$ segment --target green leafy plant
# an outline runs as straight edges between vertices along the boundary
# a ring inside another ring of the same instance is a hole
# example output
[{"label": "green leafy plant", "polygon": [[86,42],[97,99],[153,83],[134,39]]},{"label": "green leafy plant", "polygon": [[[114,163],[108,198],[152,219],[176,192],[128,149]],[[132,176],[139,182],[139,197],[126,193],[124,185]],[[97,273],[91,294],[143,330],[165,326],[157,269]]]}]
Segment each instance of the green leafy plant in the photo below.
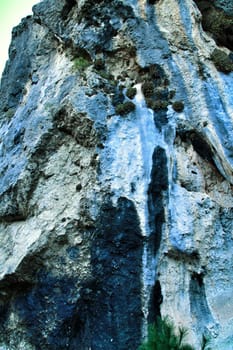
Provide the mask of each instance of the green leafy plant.
[{"label": "green leafy plant", "polygon": [[77,57],[73,60],[74,68],[77,71],[83,71],[90,65],[90,61],[84,57],[80,56],[81,57]]},{"label": "green leafy plant", "polygon": [[158,318],[155,324],[149,325],[148,330],[148,337],[147,341],[140,346],[138,350],[195,350],[194,347],[188,344],[184,343],[184,339],[187,334],[187,330],[183,327],[179,327],[177,333],[174,325],[167,317],[163,319]]}]

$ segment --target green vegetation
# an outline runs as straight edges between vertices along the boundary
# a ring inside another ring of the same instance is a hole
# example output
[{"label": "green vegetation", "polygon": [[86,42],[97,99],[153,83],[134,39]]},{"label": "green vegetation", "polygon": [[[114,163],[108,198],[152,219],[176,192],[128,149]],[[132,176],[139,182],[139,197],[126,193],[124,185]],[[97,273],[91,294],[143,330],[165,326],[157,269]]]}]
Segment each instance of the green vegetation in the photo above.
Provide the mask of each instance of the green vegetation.
[{"label": "green vegetation", "polygon": [[162,100],[158,99],[160,100],[155,100],[151,98],[146,98],[146,101],[147,107],[155,111],[163,110],[167,108],[169,103],[168,101]]},{"label": "green vegetation", "polygon": [[143,344],[139,348],[139,350],[196,350],[191,345],[184,343],[184,339],[187,334],[187,330],[185,328],[179,327],[177,333],[174,325],[167,317],[163,319],[158,318],[155,324],[149,326],[148,331],[148,340]]},{"label": "green vegetation", "polygon": [[155,88],[154,89],[154,84],[152,82],[148,81],[147,81],[143,83],[142,86],[142,91],[145,97],[145,98],[149,98],[149,97],[153,96]]},{"label": "green vegetation", "polygon": [[[196,350],[193,346],[189,344],[184,342],[185,338],[188,333],[187,329],[183,327],[179,327],[176,331],[174,324],[167,316],[162,320],[159,316],[153,325],[149,325],[148,330],[148,335],[147,340],[140,346],[138,350]],[[201,346],[201,350],[211,350],[209,347],[210,339],[203,335],[202,340]]]},{"label": "green vegetation", "polygon": [[131,87],[129,88],[128,88],[126,92],[126,96],[131,99],[133,99],[135,96],[137,92],[136,88]]},{"label": "green vegetation", "polygon": [[116,114],[123,115],[125,115],[135,110],[135,106],[133,102],[127,101],[127,102],[121,103],[117,105],[115,110],[116,112]]},{"label": "green vegetation", "polygon": [[217,49],[216,49],[212,52],[211,57],[211,58],[215,65],[218,70],[222,72],[227,74],[233,71],[233,62],[225,52],[221,50]]},{"label": "green vegetation", "polygon": [[98,74],[104,79],[108,80],[109,81],[114,81],[114,76],[105,70],[99,70]]},{"label": "green vegetation", "polygon": [[161,78],[162,74],[159,70],[158,66],[154,65],[153,65],[148,68],[149,72],[150,75],[153,76],[154,82],[150,80],[146,80],[142,85],[142,91],[144,95],[147,106],[149,108],[157,112],[162,110],[166,110],[169,104],[169,91],[166,86],[165,88],[164,82],[165,78],[167,80],[166,83],[170,83],[169,82],[165,77]]},{"label": "green vegetation", "polygon": [[181,101],[177,101],[173,102],[172,106],[175,111],[178,112],[178,113],[183,111],[184,107],[184,103]]},{"label": "green vegetation", "polygon": [[218,9],[214,7],[214,4],[209,1],[196,1],[197,5],[202,13],[202,25],[204,30],[212,34],[213,37],[218,45],[226,46],[231,50],[233,50],[233,18],[225,13],[223,10]]},{"label": "green vegetation", "polygon": [[83,71],[89,66],[90,66],[91,62],[86,58],[81,56],[79,57],[77,57],[73,60],[74,68],[77,72],[78,71],[82,72]]}]

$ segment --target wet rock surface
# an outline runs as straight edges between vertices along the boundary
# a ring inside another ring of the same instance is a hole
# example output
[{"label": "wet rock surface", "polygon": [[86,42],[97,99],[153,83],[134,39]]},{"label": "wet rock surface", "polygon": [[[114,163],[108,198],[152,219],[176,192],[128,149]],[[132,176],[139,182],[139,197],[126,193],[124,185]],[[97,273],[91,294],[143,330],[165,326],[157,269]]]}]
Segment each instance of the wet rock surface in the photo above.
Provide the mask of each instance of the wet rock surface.
[{"label": "wet rock surface", "polygon": [[[185,326],[189,331],[189,340],[198,350],[203,335],[211,338],[212,348],[230,350],[232,346],[232,232],[233,206],[232,193],[233,177],[232,134],[233,130],[232,55],[232,1],[175,1],[171,0],[149,1],[64,1],[45,0],[34,6],[33,16],[25,18],[13,31],[8,60],[1,81],[0,102],[0,350],[47,350],[70,349],[89,350],[136,349],[146,334],[147,324],[153,322],[158,315],[171,317],[177,326]],[[211,18],[216,16],[219,21],[214,27]]]}]

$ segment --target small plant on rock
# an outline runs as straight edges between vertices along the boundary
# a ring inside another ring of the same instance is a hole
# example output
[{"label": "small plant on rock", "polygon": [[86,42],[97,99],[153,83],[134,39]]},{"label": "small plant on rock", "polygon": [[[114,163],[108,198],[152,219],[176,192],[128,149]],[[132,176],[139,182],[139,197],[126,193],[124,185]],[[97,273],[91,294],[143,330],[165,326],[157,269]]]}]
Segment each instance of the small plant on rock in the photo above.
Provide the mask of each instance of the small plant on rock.
[{"label": "small plant on rock", "polygon": [[81,57],[77,57],[73,60],[74,68],[77,71],[84,71],[90,64],[89,60],[84,57],[80,56]]},{"label": "small plant on rock", "polygon": [[116,114],[123,115],[125,115],[135,110],[135,106],[133,102],[128,101],[117,105],[115,111],[116,109]]},{"label": "small plant on rock", "polygon": [[169,103],[167,102],[169,101],[161,100],[155,100],[151,98],[147,98],[146,101],[147,107],[155,111],[155,112],[159,112],[158,111],[167,109]]},{"label": "small plant on rock", "polygon": [[136,88],[131,87],[129,88],[128,88],[126,92],[126,96],[131,99],[133,99],[135,96],[137,92]]},{"label": "small plant on rock", "polygon": [[172,106],[175,111],[178,112],[178,113],[183,111],[184,107],[184,103],[181,101],[177,101],[173,102]]},{"label": "small plant on rock", "polygon": [[218,49],[216,49],[212,52],[211,57],[211,58],[215,65],[218,70],[222,72],[227,74],[233,71],[233,62],[229,56],[223,51]]},{"label": "small plant on rock", "polygon": [[154,92],[154,84],[152,82],[148,81],[147,81],[143,83],[142,86],[142,91],[146,99],[147,98],[153,96]]},{"label": "small plant on rock", "polygon": [[213,1],[205,1],[195,0],[199,8],[202,13],[202,21],[203,29],[211,34],[218,45],[226,47],[233,51],[233,17],[227,14],[222,10],[216,8]]}]

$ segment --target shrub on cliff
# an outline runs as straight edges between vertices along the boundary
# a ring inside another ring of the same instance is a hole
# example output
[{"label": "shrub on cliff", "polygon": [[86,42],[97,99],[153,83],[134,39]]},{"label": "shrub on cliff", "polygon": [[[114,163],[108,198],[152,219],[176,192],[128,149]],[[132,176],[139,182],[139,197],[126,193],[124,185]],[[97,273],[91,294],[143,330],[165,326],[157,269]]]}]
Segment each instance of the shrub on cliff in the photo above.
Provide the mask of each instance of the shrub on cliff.
[{"label": "shrub on cliff", "polygon": [[135,106],[133,102],[128,101],[124,103],[122,103],[117,105],[115,111],[116,109],[116,114],[123,115],[125,115],[135,110]]},{"label": "shrub on cliff", "polygon": [[219,45],[228,47],[231,51],[233,48],[233,18],[229,16],[223,11],[216,9],[212,4],[212,7],[209,3],[209,8],[202,10],[204,9],[201,10],[203,15],[202,17],[202,21],[203,29],[206,31],[210,32],[217,43]]},{"label": "shrub on cliff", "polygon": [[146,342],[139,347],[139,350],[196,350],[191,345],[183,343],[184,339],[187,334],[187,330],[180,327],[176,333],[175,328],[173,323],[167,318],[163,319],[158,318],[155,324],[149,326],[148,331],[148,338]]},{"label": "shrub on cliff", "polygon": [[142,86],[142,91],[144,95],[145,99],[146,98],[153,96],[154,92],[154,85],[151,81],[147,81],[143,83]]},{"label": "shrub on cliff", "polygon": [[218,49],[216,49],[212,52],[211,57],[211,58],[215,65],[218,70],[226,74],[231,72],[232,70],[233,72],[233,62],[229,56],[223,51]]},{"label": "shrub on cliff", "polygon": [[135,96],[137,92],[136,88],[132,87],[128,88],[126,92],[126,96],[131,99],[133,99]]},{"label": "shrub on cliff", "polygon": [[184,103],[181,101],[177,101],[173,102],[172,106],[175,111],[178,112],[178,113],[183,111],[184,107]]},{"label": "shrub on cliff", "polygon": [[146,98],[146,101],[147,107],[155,111],[156,112],[163,110],[166,110],[168,106],[169,102],[170,101],[166,101],[159,99],[160,100],[155,100],[152,98]]}]

